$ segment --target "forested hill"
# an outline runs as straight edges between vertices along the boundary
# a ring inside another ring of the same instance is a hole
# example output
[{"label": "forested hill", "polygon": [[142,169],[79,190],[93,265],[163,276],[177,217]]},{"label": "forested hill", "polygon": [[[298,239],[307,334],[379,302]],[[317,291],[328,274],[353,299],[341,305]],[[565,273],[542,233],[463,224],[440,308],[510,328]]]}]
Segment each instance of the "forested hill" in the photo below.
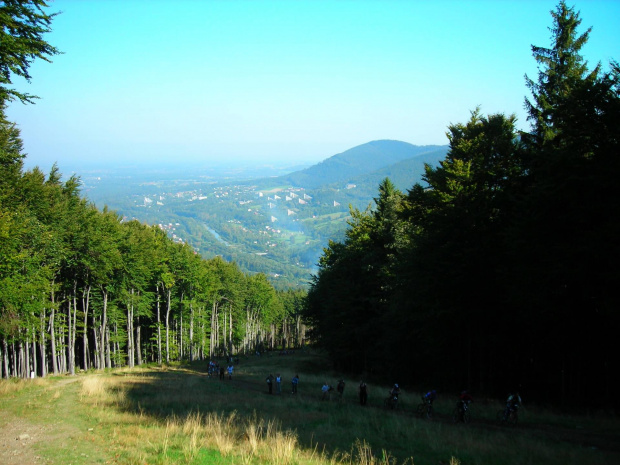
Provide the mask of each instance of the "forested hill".
[{"label": "forested hill", "polygon": [[[387,170],[390,166],[406,160],[422,160],[421,157],[433,154],[429,158],[433,164],[445,155],[448,147],[435,145],[419,146],[400,141],[390,140],[378,140],[363,144],[331,157],[318,164],[304,170],[295,172],[278,178],[295,186],[314,189],[332,184],[350,182],[383,170]],[[419,174],[413,177],[418,180],[423,171],[424,161],[419,161]],[[408,188],[414,183],[409,182]],[[413,178],[408,176],[409,181]]]}]

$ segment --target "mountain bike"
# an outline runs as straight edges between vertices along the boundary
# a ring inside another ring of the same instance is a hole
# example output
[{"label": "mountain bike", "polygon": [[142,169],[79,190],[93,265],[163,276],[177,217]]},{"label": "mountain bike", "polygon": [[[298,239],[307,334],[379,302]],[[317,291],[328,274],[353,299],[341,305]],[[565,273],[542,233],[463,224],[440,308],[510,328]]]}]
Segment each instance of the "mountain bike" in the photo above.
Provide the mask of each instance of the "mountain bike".
[{"label": "mountain bike", "polygon": [[433,407],[431,402],[427,400],[423,395],[422,398],[422,403],[418,405],[417,409],[416,410],[416,414],[420,417],[424,417],[430,419],[432,418],[433,414]]},{"label": "mountain bike", "polygon": [[515,426],[518,421],[518,408],[512,408],[507,406],[507,407],[498,411],[496,416],[497,422],[501,425],[506,424],[510,426]]},{"label": "mountain bike", "polygon": [[384,406],[386,409],[397,410],[399,405],[398,396],[392,395],[390,394],[384,401]]},{"label": "mountain bike", "polygon": [[469,402],[459,400],[456,405],[456,407],[453,411],[453,420],[455,424],[460,422],[465,423],[469,423],[471,419],[469,408]]}]

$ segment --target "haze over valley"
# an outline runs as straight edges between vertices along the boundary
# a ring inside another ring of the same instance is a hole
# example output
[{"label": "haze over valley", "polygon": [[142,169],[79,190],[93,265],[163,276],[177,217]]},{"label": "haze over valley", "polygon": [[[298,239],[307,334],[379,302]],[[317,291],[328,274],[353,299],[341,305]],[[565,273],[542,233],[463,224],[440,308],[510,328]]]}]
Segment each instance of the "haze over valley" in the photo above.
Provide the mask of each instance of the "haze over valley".
[{"label": "haze over valley", "polygon": [[384,140],[366,143],[331,157],[318,164],[302,169],[298,166],[279,164],[256,166],[219,167],[174,165],[139,169],[123,166],[87,169],[81,176],[83,194],[101,208],[106,205],[127,220],[136,219],[144,223],[158,225],[176,241],[187,243],[206,259],[218,255],[238,264],[243,271],[265,273],[276,287],[303,286],[308,283],[322,250],[330,240],[342,239],[349,215],[349,205],[362,210],[372,204],[381,180],[388,176],[403,193],[421,179],[425,162],[435,166],[445,155],[448,146],[417,146],[403,142]]}]

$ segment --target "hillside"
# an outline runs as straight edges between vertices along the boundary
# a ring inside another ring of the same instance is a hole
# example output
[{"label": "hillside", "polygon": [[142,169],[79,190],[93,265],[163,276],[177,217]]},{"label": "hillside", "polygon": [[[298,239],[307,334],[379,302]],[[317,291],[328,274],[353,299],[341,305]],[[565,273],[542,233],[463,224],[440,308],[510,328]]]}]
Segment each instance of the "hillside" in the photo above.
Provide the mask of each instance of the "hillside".
[{"label": "hillside", "polygon": [[398,189],[405,192],[409,189],[417,182],[421,182],[423,176],[425,172],[424,168],[426,164],[437,166],[441,160],[445,158],[448,147],[431,146],[436,148],[436,150],[421,153],[411,158],[403,160],[362,176],[354,178],[352,182],[357,185],[363,183],[373,185],[375,192],[380,182],[387,177],[391,180]]},{"label": "hillside", "polygon": [[445,154],[446,146],[417,146],[404,142],[392,140],[377,140],[357,146],[327,159],[320,163],[306,169],[277,178],[296,187],[303,187],[307,189],[316,189],[320,187],[337,183],[343,183],[352,182],[355,178],[359,181],[361,177],[374,173],[403,161],[440,151]]},{"label": "hillside", "polygon": [[367,143],[333,156],[314,166],[285,175],[278,171],[274,177],[255,178],[255,173],[240,170],[235,172],[198,169],[170,171],[163,170],[138,172],[121,170],[113,177],[110,172],[92,173],[85,180],[84,190],[93,201],[117,211],[126,219],[134,218],[149,224],[158,224],[177,241],[186,242],[204,257],[222,256],[225,260],[237,263],[243,271],[265,273],[278,288],[307,284],[322,252],[329,240],[342,240],[347,224],[350,205],[363,210],[372,202],[381,181],[388,176],[403,193],[421,180],[425,163],[436,165],[445,155],[448,146],[417,146],[403,142],[386,140]]}]

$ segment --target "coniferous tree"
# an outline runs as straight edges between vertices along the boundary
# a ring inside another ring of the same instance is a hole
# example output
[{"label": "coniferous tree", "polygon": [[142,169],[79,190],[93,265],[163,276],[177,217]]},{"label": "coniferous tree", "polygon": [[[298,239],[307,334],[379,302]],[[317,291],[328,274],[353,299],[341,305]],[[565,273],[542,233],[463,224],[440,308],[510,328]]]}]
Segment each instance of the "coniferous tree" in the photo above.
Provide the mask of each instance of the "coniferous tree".
[{"label": "coniferous tree", "polygon": [[609,329],[618,325],[616,314],[618,299],[613,289],[618,278],[616,263],[620,256],[620,250],[615,239],[620,232],[617,220],[619,212],[616,200],[620,194],[614,175],[620,168],[619,147],[617,126],[620,116],[619,86],[617,65],[612,63],[610,72],[603,72],[599,63],[590,71],[580,52],[587,42],[591,28],[579,36],[578,29],[581,23],[579,13],[561,2],[553,13],[551,48],[532,47],[532,51],[539,65],[538,81],[526,79],[533,98],[525,102],[532,125],[530,133],[523,134],[526,150],[527,176],[513,231],[514,249],[515,270],[512,297],[524,312],[524,322],[530,322],[523,330],[530,333],[535,341],[518,365],[528,381],[546,378],[546,390],[558,392],[562,401],[587,397],[593,384],[610,393],[609,375],[615,362],[606,355],[613,350],[609,344],[613,337]]},{"label": "coniferous tree", "polygon": [[58,49],[43,40],[43,34],[50,32],[51,23],[56,14],[48,14],[45,10],[48,6],[45,0],[4,0],[0,6],[0,104],[17,98],[24,103],[30,103],[37,97],[8,87],[13,84],[12,80],[15,75],[30,81],[29,69],[35,58],[50,62],[51,57],[60,53]]}]

